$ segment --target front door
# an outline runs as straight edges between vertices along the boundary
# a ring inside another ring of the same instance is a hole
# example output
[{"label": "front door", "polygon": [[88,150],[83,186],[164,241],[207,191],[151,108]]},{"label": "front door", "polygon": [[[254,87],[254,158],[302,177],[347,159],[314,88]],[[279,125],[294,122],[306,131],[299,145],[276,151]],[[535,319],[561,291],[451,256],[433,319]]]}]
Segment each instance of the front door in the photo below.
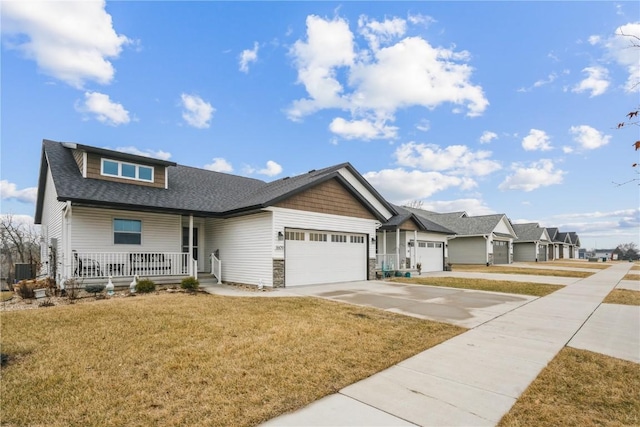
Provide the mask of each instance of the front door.
[{"label": "front door", "polygon": [[[189,227],[182,227],[182,253],[189,253]],[[198,260],[198,228],[194,226],[193,231],[193,259]],[[198,261],[198,266],[201,264]]]}]

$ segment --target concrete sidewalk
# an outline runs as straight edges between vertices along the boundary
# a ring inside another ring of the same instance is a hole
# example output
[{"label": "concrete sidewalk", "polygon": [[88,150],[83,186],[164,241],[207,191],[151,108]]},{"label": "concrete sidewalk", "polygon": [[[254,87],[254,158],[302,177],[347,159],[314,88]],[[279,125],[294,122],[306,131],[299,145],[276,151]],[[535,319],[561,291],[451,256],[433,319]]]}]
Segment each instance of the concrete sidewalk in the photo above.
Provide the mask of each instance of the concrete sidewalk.
[{"label": "concrete sidewalk", "polygon": [[[262,425],[269,426],[313,426],[416,425],[425,426],[482,425],[493,426],[507,413],[520,395],[564,346],[572,339],[598,307],[603,299],[618,283],[632,266],[626,263],[616,265],[576,282],[545,297],[533,301],[366,379],[351,385],[294,413],[283,415]],[[627,343],[620,340],[611,344],[622,346],[621,352],[628,352]],[[610,313],[604,312],[600,315],[605,317]],[[616,347],[610,352],[616,354]]]}]

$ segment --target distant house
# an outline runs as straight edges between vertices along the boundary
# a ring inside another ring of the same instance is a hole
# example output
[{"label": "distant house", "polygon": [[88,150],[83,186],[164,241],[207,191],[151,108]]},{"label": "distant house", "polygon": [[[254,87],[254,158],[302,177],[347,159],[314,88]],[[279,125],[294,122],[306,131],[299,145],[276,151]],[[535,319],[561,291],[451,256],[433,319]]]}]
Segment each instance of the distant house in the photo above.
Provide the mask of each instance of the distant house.
[{"label": "distant house", "polygon": [[54,275],[59,281],[72,277],[103,281],[108,276],[123,280],[136,274],[159,279],[207,273],[228,282],[279,287],[371,279],[375,276],[377,228],[399,213],[349,163],[345,163],[270,182],[179,165],[171,162],[79,144],[43,140],[35,222],[42,225],[42,259],[57,259],[56,265],[44,265],[41,275]]},{"label": "distant house", "polygon": [[422,271],[426,272],[433,271],[442,271],[447,261],[447,238],[454,235],[454,232],[424,217],[418,215],[400,206],[393,206],[398,213],[380,227],[377,233],[377,268],[382,270],[409,269],[416,270],[419,262]]},{"label": "distant house", "polygon": [[538,223],[527,223],[523,224],[512,224],[517,237],[514,241],[514,261],[523,262],[530,262],[547,261],[548,253],[548,247],[551,242],[547,231],[544,227],[540,227]]},{"label": "distant house", "polygon": [[405,207],[410,212],[452,231],[454,234],[449,236],[447,242],[448,248],[448,263],[455,264],[510,264],[513,260],[513,241],[517,236],[509,220],[505,214],[499,214],[479,216],[470,216],[465,212],[441,213]]},{"label": "distant house", "polygon": [[561,259],[574,259],[578,258],[579,250],[581,244],[577,233],[573,232],[560,232],[558,228],[547,228],[547,231],[551,240],[549,247],[548,260]]}]

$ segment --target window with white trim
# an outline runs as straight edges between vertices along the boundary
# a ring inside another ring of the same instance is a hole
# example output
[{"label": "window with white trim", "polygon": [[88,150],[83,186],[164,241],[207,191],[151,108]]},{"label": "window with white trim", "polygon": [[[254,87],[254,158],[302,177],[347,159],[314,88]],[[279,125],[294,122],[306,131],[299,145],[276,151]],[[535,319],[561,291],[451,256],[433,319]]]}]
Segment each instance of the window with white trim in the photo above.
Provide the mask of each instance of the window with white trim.
[{"label": "window with white trim", "polygon": [[305,239],[305,234],[304,232],[292,231],[286,231],[285,234],[285,240],[291,240],[304,241]]},{"label": "window with white trim", "polygon": [[154,182],[154,169],[153,167],[103,158],[101,161],[101,175],[121,178],[149,182]]},{"label": "window with white trim", "polygon": [[346,243],[347,241],[347,236],[345,235],[338,235],[332,234],[331,237],[331,241],[333,242]]},{"label": "window with white trim", "polygon": [[426,242],[418,242],[418,247],[422,248],[426,248]]},{"label": "window with white trim", "polygon": [[350,236],[350,243],[360,243],[358,244],[364,243],[364,236]]},{"label": "window with white trim", "polygon": [[141,245],[141,236],[142,232],[141,227],[141,220],[121,219],[117,218],[113,220],[114,240],[114,244],[120,244]]},{"label": "window with white trim", "polygon": [[323,233],[311,233],[309,234],[310,240],[309,238],[310,241],[325,242],[327,241],[327,234]]}]

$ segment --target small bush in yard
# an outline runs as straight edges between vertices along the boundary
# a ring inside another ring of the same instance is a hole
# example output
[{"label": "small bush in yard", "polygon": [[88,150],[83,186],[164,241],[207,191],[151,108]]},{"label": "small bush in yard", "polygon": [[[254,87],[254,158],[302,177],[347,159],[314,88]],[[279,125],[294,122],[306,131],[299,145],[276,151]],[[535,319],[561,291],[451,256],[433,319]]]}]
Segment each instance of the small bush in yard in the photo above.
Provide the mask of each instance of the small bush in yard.
[{"label": "small bush in yard", "polygon": [[156,290],[156,286],[154,282],[152,280],[148,279],[142,279],[137,282],[136,287],[136,291],[140,293],[148,293],[153,292]]},{"label": "small bush in yard", "polygon": [[198,289],[199,285],[199,281],[195,278],[191,276],[183,279],[182,278],[181,284],[181,288],[190,291],[194,291]]},{"label": "small bush in yard", "polygon": [[105,285],[103,284],[89,284],[85,285],[85,290],[86,292],[94,294],[94,297],[97,297],[97,294],[101,292],[105,289]]}]

